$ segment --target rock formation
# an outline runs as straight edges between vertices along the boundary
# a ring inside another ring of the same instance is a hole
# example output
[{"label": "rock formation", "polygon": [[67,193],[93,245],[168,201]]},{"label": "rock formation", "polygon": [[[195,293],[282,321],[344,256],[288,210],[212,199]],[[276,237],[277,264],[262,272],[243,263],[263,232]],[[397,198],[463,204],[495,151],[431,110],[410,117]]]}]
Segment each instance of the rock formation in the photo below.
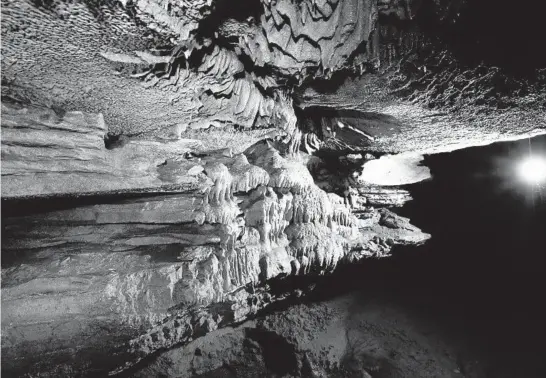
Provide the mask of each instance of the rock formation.
[{"label": "rock formation", "polygon": [[186,344],[214,330],[241,323],[276,302],[302,294],[287,287],[273,289],[276,282],[331,273],[336,266],[369,257],[386,257],[394,245],[422,243],[430,237],[390,210],[412,198],[402,185],[428,178],[428,170],[419,166],[421,154],[546,132],[544,70],[535,65],[525,79],[490,63],[476,64],[459,57],[447,39],[435,38],[433,25],[443,30],[466,10],[464,1],[308,0],[247,0],[237,7],[225,0],[51,1],[2,1],[2,335],[3,373],[12,376],[93,376],[125,372],[159,351]]},{"label": "rock formation", "polygon": [[[4,196],[19,199],[31,196],[64,196],[89,194],[140,193],[139,198],[4,218],[3,265],[3,310],[5,371],[20,375],[25,369],[35,373],[64,374],[117,372],[158,350],[185,343],[216,328],[239,322],[290,293],[269,293],[266,285],[269,280],[292,275],[323,274],[332,271],[338,264],[372,256],[386,256],[394,244],[422,243],[428,236],[388,210],[366,206],[356,193],[350,199],[319,189],[306,166],[306,155],[299,153],[279,154],[282,143],[269,140],[255,144],[242,153],[235,154],[230,150],[204,151],[198,140],[181,140],[167,142],[129,140],[118,148],[106,149],[100,135],[104,131],[101,117],[69,111],[61,118],[52,113],[29,108],[15,109],[5,106],[4,167]],[[13,215],[20,215],[15,204]]]}]

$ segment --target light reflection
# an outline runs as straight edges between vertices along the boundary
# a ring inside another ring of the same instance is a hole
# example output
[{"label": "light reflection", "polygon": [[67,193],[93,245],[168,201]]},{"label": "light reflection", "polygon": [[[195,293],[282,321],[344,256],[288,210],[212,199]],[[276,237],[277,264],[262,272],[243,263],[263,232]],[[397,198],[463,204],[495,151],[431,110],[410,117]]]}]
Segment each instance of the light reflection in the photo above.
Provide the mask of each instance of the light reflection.
[{"label": "light reflection", "polygon": [[518,168],[518,173],[520,178],[525,182],[531,185],[539,185],[546,182],[546,159],[541,157],[535,156],[529,156],[519,163]]}]

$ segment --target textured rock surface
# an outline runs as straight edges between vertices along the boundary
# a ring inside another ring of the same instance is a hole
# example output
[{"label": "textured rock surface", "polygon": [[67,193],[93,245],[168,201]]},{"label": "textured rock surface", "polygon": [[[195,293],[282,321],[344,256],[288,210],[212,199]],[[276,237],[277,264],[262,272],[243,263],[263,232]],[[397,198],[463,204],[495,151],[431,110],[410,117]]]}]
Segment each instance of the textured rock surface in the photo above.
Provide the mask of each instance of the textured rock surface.
[{"label": "textured rock surface", "polygon": [[[241,321],[278,300],[293,294],[289,292],[271,293],[266,287],[268,280],[291,276],[324,274],[334,270],[338,264],[372,256],[385,257],[395,244],[422,244],[429,236],[387,210],[355,205],[334,193],[321,190],[306,167],[304,155],[278,152],[284,146],[271,140],[252,145],[244,154],[233,155],[229,150],[202,152],[197,156],[189,154],[152,168],[162,177],[198,175],[195,187],[176,186],[177,194],[137,198],[3,219],[2,312],[4,372],[14,375],[28,373],[49,376],[81,374],[86,375],[120,371],[161,349],[186,343],[215,329]],[[84,174],[73,168],[81,155],[51,155],[51,168],[59,168],[58,159],[66,162],[69,181]],[[85,115],[67,113],[60,123],[31,123],[46,135],[52,131],[51,125],[76,125],[72,117]],[[33,164],[22,158],[19,173],[30,174],[29,183],[47,184],[47,169],[41,181],[32,176]],[[110,150],[90,144],[102,153],[123,152],[132,142]],[[21,213],[13,203],[10,214]],[[96,142],[101,128],[90,138]],[[25,188],[10,192],[20,195]],[[29,149],[41,151],[39,144]],[[95,193],[103,190],[90,187]]]},{"label": "textured rock surface", "polygon": [[297,305],[280,313],[269,315],[260,320],[247,322],[237,327],[214,332],[182,348],[177,348],[163,353],[134,375],[138,377],[163,376],[190,377],[239,376],[243,377],[262,376],[367,377],[381,376],[388,377],[422,376],[439,377],[464,377],[460,364],[466,362],[457,357],[459,345],[448,344],[436,333],[433,326],[421,324],[403,313],[400,309],[377,302],[365,303],[359,301],[357,296],[348,295],[337,299],[309,305]]},{"label": "textured rock surface", "polygon": [[[15,197],[82,194],[130,191],[194,190],[205,185],[207,180],[202,174],[191,174],[194,163],[184,161],[183,157],[186,152],[203,150],[203,144],[198,140],[181,139],[168,141],[152,140],[125,141],[122,148],[107,149],[105,145],[106,127],[101,114],[91,114],[79,112],[67,112],[62,115],[56,114],[53,110],[36,108],[17,108],[2,104],[2,197],[7,198]],[[177,169],[168,171],[163,163],[174,160]]]},{"label": "textured rock surface", "polygon": [[342,1],[303,1],[298,3],[282,0],[277,2],[263,1],[264,13],[260,21],[261,29],[252,39],[244,38],[244,48],[248,50],[255,64],[259,66],[272,65],[279,69],[284,73],[294,75],[298,73],[303,77],[302,72],[308,69],[312,71],[319,70],[319,74],[328,76],[344,67],[349,59],[356,50],[367,45],[378,17],[377,3],[373,1],[346,0]]},{"label": "textured rock surface", "polygon": [[[473,13],[459,0],[411,1],[335,0],[313,1],[244,1],[239,8],[224,0],[144,0],[119,2],[2,0],[2,199],[10,213],[2,218],[2,333],[3,373],[14,376],[90,376],[123,371],[162,349],[182,346],[214,330],[246,320],[274,302],[299,293],[272,289],[273,283],[284,278],[319,275],[333,271],[337,265],[371,256],[386,257],[394,244],[422,244],[429,236],[386,209],[412,199],[400,185],[428,177],[416,159],[408,159],[414,174],[399,173],[391,177],[382,169],[383,153],[426,153],[546,132],[544,69],[531,58],[526,76],[512,72],[507,65],[466,59],[449,40],[460,14]],[[61,208],[55,208],[55,198],[61,198]],[[305,364],[296,358],[296,370]]]},{"label": "textured rock surface", "polygon": [[[292,131],[293,125],[292,91],[296,90],[301,108],[316,105],[337,109],[355,109],[364,113],[346,122],[373,136],[360,141],[340,135],[339,142],[362,148],[393,152],[416,150],[423,152],[446,150],[508,138],[519,138],[544,131],[544,73],[538,59],[520,62],[520,66],[529,65],[534,73],[521,77],[502,67],[461,58],[448,37],[460,31],[459,17],[471,17],[473,9],[463,1],[444,0],[431,2],[409,1],[304,1],[297,4],[287,1],[246,2],[241,10],[235,10],[224,1],[160,1],[114,2],[110,4],[50,2],[44,3],[19,0],[2,2],[2,94],[24,101],[67,110],[102,113],[112,133],[134,135],[175,135],[190,139],[205,128],[210,138],[222,140],[222,129],[257,127]],[[528,38],[535,38],[527,27],[520,30]],[[333,84],[320,85],[331,77]]]},{"label": "textured rock surface", "polygon": [[[520,27],[520,32],[508,33],[499,26],[516,16],[517,11],[509,10],[488,2],[435,1],[434,4],[415,1],[384,1],[380,14],[387,17],[380,17],[376,25],[374,45],[377,58],[374,69],[351,76],[338,75],[334,85],[324,82],[309,83],[298,89],[300,107],[309,109],[309,118],[314,118],[314,124],[331,124],[342,141],[382,151],[398,152],[407,151],[437,152],[506,140],[544,133],[546,114],[544,103],[546,92],[545,61],[534,55],[534,23],[530,20]],[[534,57],[526,61],[505,53],[501,40],[492,36],[501,34],[509,39],[527,38],[528,42],[521,48]],[[374,138],[367,138],[338,126],[339,121]],[[485,12],[484,19],[478,19],[477,12]],[[495,9],[499,8],[499,19],[494,19]],[[404,10],[408,4],[415,10]],[[509,63],[497,58],[498,53]],[[438,20],[430,25],[430,18]],[[421,19],[421,13],[429,14]],[[489,40],[487,45],[480,39]],[[476,29],[476,36],[470,34]]]},{"label": "textured rock surface", "polygon": [[[509,106],[497,105],[498,100],[495,95],[488,99],[487,94],[498,94],[495,88],[479,88],[472,94],[482,99],[475,104],[467,105],[464,97],[459,100],[457,91],[454,96],[455,105],[441,103],[431,106],[432,99],[418,87],[412,88],[415,79],[409,74],[403,74],[404,80],[399,83],[401,73],[395,68],[390,68],[378,76],[365,77],[361,79],[348,79],[338,88],[330,93],[318,92],[312,88],[306,89],[302,96],[301,105],[309,108],[310,115],[316,112],[317,107],[335,109],[324,116],[322,123],[329,123],[335,126],[335,135],[330,134],[326,136],[344,148],[348,145],[357,150],[392,152],[410,152],[431,153],[446,152],[471,146],[489,144],[496,141],[522,139],[530,136],[544,134],[546,126],[546,111],[543,107],[546,83],[542,77],[536,87],[528,87],[524,85],[522,91],[534,91],[525,96],[513,94],[506,96],[513,101]],[[474,88],[474,79],[468,79],[468,88]],[[338,126],[338,121],[349,126],[344,128]],[[449,81],[443,84],[445,88],[451,85]],[[403,92],[408,95],[400,96]]]}]

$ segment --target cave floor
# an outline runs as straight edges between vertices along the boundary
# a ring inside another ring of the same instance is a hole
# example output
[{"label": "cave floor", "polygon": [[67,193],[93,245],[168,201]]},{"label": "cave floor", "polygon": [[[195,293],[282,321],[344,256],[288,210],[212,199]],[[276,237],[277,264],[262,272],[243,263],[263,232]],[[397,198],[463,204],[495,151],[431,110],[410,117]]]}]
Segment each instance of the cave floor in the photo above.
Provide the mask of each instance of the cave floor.
[{"label": "cave floor", "polygon": [[[464,325],[469,320],[460,316],[460,311],[449,314],[439,312],[436,303],[408,303],[413,297],[400,298],[388,293],[370,295],[360,290],[318,302],[298,304],[287,309],[244,323],[238,327],[219,330],[193,342],[184,348],[177,348],[162,354],[136,373],[137,377],[161,376],[238,377],[254,377],[258,376],[277,377],[295,376],[330,377],[498,377],[502,378],[515,377],[537,378],[544,376],[538,356],[526,355],[530,345],[518,345],[515,332],[529,332],[527,324],[494,322],[489,330],[476,331],[473,325]],[[479,338],[493,330],[498,336],[487,342]],[[497,343],[498,348],[492,348],[492,343]]]},{"label": "cave floor", "polygon": [[[513,285],[516,292],[506,292],[502,287],[497,294],[483,300],[478,299],[488,290],[489,285],[471,291],[466,284],[473,282],[470,274],[465,283],[456,283],[450,287],[442,280],[434,281],[423,271],[429,267],[423,260],[429,258],[425,252],[409,263],[410,252],[420,254],[415,251],[398,251],[401,255],[378,261],[365,261],[357,266],[348,267],[317,285],[310,299],[244,323],[237,327],[218,330],[181,348],[177,348],[160,354],[135,374],[139,377],[157,376],[250,377],[262,376],[273,377],[297,376],[328,377],[402,377],[535,378],[544,377],[546,372],[544,361],[544,312],[536,312],[536,305],[522,307],[529,297],[523,296],[516,302],[518,285]],[[408,271],[419,264],[424,270],[414,270],[415,277],[402,273],[393,279],[403,264]],[[536,295],[541,291],[536,282],[529,295]],[[530,285],[530,281],[521,280],[521,285]],[[467,273],[460,272],[462,281]],[[336,278],[344,283],[332,283]]]}]

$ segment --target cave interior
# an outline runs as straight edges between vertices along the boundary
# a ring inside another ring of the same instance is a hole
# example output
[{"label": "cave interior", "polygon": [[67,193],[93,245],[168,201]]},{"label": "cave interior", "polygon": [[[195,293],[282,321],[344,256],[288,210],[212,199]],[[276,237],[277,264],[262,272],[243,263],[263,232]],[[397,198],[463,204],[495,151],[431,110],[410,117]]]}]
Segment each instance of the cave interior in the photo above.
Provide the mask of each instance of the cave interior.
[{"label": "cave interior", "polygon": [[539,5],[483,0],[1,0],[1,62],[2,78],[1,147],[2,244],[1,261],[1,372],[7,377],[205,377],[546,378],[544,293],[546,269],[546,58],[542,46],[546,36]]}]

